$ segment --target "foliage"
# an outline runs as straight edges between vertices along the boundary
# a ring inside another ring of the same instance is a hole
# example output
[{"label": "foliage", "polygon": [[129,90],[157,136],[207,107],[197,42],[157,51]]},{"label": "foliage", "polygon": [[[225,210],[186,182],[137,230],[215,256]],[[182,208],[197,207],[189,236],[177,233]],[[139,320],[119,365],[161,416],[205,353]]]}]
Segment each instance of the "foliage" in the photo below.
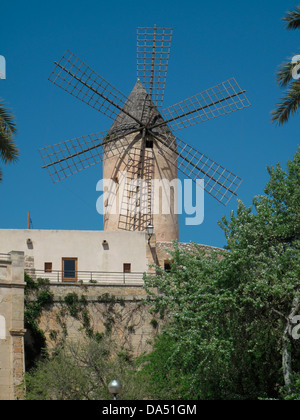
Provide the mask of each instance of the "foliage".
[{"label": "foliage", "polygon": [[[295,383],[297,375],[300,371],[300,342],[284,335],[295,300],[299,300],[300,255],[300,148],[292,161],[288,163],[286,172],[279,166],[268,168],[270,180],[265,189],[265,195],[253,198],[253,207],[247,209],[240,201],[236,215],[232,213],[229,222],[224,217],[220,225],[226,234],[228,251],[219,255],[213,252],[208,258],[196,244],[194,253],[186,253],[177,246],[171,256],[173,261],[170,273],[160,272],[156,278],[146,278],[146,286],[152,310],[168,320],[163,334],[154,346],[154,352],[147,357],[144,372],[156,385],[156,393],[165,388],[169,398],[200,399],[238,399],[277,398],[287,377]],[[283,362],[285,351],[292,360],[293,371],[283,376],[282,371],[290,367]],[[291,387],[285,390],[287,396],[296,390]],[[157,296],[150,290],[156,286],[160,292]],[[158,369],[162,373],[157,384]],[[164,343],[170,347],[167,352]]]},{"label": "foliage", "polygon": [[86,331],[88,335],[92,333],[91,331],[90,324],[90,319],[87,307],[87,301],[85,295],[81,295],[80,298],[75,292],[67,294],[64,298],[64,302],[69,311],[70,315],[76,319],[81,320],[82,322],[83,327]]},{"label": "foliage", "polygon": [[287,29],[291,30],[298,29],[300,28],[300,7],[296,7],[295,10],[294,10],[287,12],[287,14],[283,19],[283,21],[287,22]]},{"label": "foliage", "polygon": [[[26,369],[28,370],[32,368],[37,360],[47,355],[47,345],[44,331],[40,327],[40,319],[43,311],[53,310],[54,296],[50,289],[50,284],[49,280],[40,278],[35,281],[26,273],[25,274],[25,326],[27,331],[25,343],[26,347]],[[66,321],[68,317],[72,317],[81,323],[79,330],[84,332],[87,337],[98,339],[102,338],[103,334],[93,330],[88,307],[88,300],[84,294],[78,294],[74,292],[70,292],[56,302],[57,309],[56,314],[56,320],[62,331],[52,329],[49,333],[49,337],[57,347],[64,346],[68,335],[67,325]],[[123,298],[116,297],[107,293],[98,296],[96,301],[103,304],[103,309],[101,313],[105,329],[105,334],[109,335],[112,331],[112,327],[120,315],[116,311],[116,305],[123,307],[125,303]],[[133,325],[127,329],[133,333]],[[81,287],[85,289],[86,285]]]},{"label": "foliage", "polygon": [[[154,400],[166,400],[185,399],[188,395],[188,399],[192,399],[196,396],[193,393],[189,392],[190,380],[193,381],[193,374],[187,370],[183,368],[180,356],[177,350],[178,344],[177,340],[172,338],[166,331],[156,337],[153,346],[153,350],[149,353],[139,358],[140,369],[139,374],[139,380],[147,385],[146,393]],[[174,356],[175,352],[177,352],[177,356]]]},{"label": "foliage", "polygon": [[135,366],[127,353],[119,353],[115,344],[109,339],[104,337],[98,340],[93,337],[80,342],[69,342],[52,357],[45,361],[39,363],[36,369],[25,375],[25,381],[27,393],[26,400],[108,400],[113,398],[108,391],[108,385],[110,381],[117,378],[124,385],[118,399],[142,399],[145,395],[145,388],[142,383],[137,383],[137,372]]},{"label": "foliage", "polygon": [[[299,65],[299,60],[296,61],[282,64],[277,74],[277,81],[280,87],[286,88],[286,92],[277,107],[272,113],[272,121],[276,122],[279,126],[287,122],[291,116],[298,112],[300,103],[300,80],[293,78],[294,73],[297,72]],[[296,7],[294,11],[289,11],[283,20],[286,24],[287,29],[291,30],[300,29],[300,8]]]},{"label": "foliage", "polygon": [[[40,279],[36,281],[25,274],[26,284],[26,305],[25,318],[34,339],[33,347],[35,351],[34,355],[30,354],[32,363],[28,363],[27,370],[25,377],[26,399],[31,400],[95,400],[112,398],[107,389],[108,383],[113,379],[117,378],[126,384],[119,398],[128,399],[138,399],[145,396],[145,388],[142,383],[137,383],[137,373],[131,353],[126,349],[116,345],[110,337],[111,327],[118,315],[115,308],[116,305],[124,306],[124,299],[115,297],[106,293],[97,297],[97,302],[103,304],[102,314],[106,328],[105,332],[100,334],[93,330],[88,309],[88,301],[85,295],[72,292],[68,293],[56,303],[56,320],[62,329],[60,335],[58,330],[50,331],[50,337],[56,345],[51,350],[46,350],[46,341],[44,333],[39,327],[41,312],[48,309],[47,305],[53,305],[53,296],[49,289],[49,281]],[[72,317],[81,323],[81,330],[85,333],[80,341],[74,342],[67,338],[68,334],[66,321],[67,317]],[[134,327],[129,326],[128,332]],[[43,357],[39,358],[42,352]]]},{"label": "foliage", "polygon": [[[14,140],[14,136],[17,132],[16,125],[14,118],[3,102],[0,102],[0,158],[5,164],[14,163],[18,158],[19,152]],[[2,172],[0,169],[0,183],[2,180]]]},{"label": "foliage", "polygon": [[[170,273],[163,273],[154,280],[147,279],[147,285],[151,287],[159,287],[161,293],[157,297],[147,289],[155,303],[154,310],[167,319],[167,326],[163,334],[158,340],[154,347],[154,353],[144,359],[149,362],[145,368],[145,373],[151,376],[151,370],[155,378],[160,375],[156,390],[157,394],[165,389],[170,399],[222,399],[251,397],[253,392],[251,385],[254,375],[249,379],[247,373],[248,369],[252,370],[250,366],[253,356],[247,344],[251,334],[246,335],[244,331],[246,320],[242,320],[242,315],[237,297],[231,290],[224,286],[222,272],[224,261],[220,261],[217,254],[213,252],[209,258],[204,255],[204,251],[196,246],[193,254],[185,252],[177,246],[172,254],[173,263]],[[245,357],[244,364],[239,358],[242,353]],[[166,351],[166,343],[171,347]]]},{"label": "foliage", "polygon": [[[64,296],[64,298],[60,298],[60,308],[56,315],[56,319],[62,330],[62,334],[59,334],[58,331],[51,331],[51,338],[55,341],[57,346],[63,345],[68,335],[66,320],[68,316],[72,317],[81,323],[80,330],[84,332],[89,337],[99,338],[103,336],[103,334],[93,330],[92,322],[89,310],[88,300],[84,294],[79,295],[73,291]],[[116,310],[117,304],[124,308],[124,299],[109,294],[109,293],[105,293],[98,296],[94,303],[100,303],[104,306],[101,314],[103,318],[103,324],[105,328],[105,334],[109,335],[112,331],[112,328],[119,316],[120,316]]]},{"label": "foliage", "polygon": [[30,340],[25,341],[26,368],[28,369],[32,367],[36,359],[39,358],[43,350],[46,346],[46,341],[44,332],[39,327],[39,320],[43,310],[53,303],[53,295],[49,289],[49,281],[42,279],[37,279],[35,282],[26,272],[24,277],[25,285],[25,310],[24,315],[25,327],[27,331],[27,335],[30,334]]}]

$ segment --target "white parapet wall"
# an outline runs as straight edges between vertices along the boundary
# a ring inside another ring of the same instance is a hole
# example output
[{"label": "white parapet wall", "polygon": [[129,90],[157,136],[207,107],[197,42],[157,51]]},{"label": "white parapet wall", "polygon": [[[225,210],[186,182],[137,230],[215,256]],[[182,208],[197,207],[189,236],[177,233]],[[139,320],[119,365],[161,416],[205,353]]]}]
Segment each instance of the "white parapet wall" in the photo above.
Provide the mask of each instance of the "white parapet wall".
[{"label": "white parapet wall", "polygon": [[142,232],[114,231],[90,231],[44,230],[0,229],[0,253],[7,253],[12,249],[24,252],[25,258],[25,269],[32,269],[41,272],[48,270],[54,272],[63,270],[64,261],[68,259],[76,259],[76,270],[79,272],[122,273],[126,270],[132,273],[142,273],[148,270],[147,248],[148,244],[148,238],[146,233]]}]

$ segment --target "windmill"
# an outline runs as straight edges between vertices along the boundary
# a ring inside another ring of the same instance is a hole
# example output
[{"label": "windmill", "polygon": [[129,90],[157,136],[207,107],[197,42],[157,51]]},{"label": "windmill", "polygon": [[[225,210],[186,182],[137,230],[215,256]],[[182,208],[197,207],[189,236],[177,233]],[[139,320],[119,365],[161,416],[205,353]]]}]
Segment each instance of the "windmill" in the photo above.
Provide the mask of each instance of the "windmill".
[{"label": "windmill", "polygon": [[[241,182],[240,178],[174,135],[173,132],[195,124],[210,120],[250,106],[247,97],[234,78],[225,81],[194,96],[159,111],[163,104],[166,79],[172,36],[172,28],[160,28],[155,25],[153,28],[137,28],[137,81],[131,94],[127,97],[96,73],[71,52],[67,51],[56,65],[48,80],[113,120],[111,128],[107,131],[80,137],[47,147],[40,150],[44,163],[43,168],[47,168],[53,181],[56,182],[98,163],[103,162],[103,178],[112,180],[120,186],[119,174],[126,174],[126,179],[122,184],[124,188],[117,198],[115,192],[111,192],[105,202],[104,230],[119,230],[146,231],[148,224],[154,225],[158,240],[167,240],[178,239],[178,217],[175,211],[177,197],[174,189],[167,197],[170,212],[154,212],[152,183],[153,179],[166,179],[170,181],[176,179],[178,170],[194,181],[204,179],[205,191],[225,206],[236,193]],[[113,202],[118,199],[120,211],[113,215],[109,210]],[[132,181],[143,179],[143,185],[136,183],[133,192]],[[135,211],[130,208],[134,201]]]}]

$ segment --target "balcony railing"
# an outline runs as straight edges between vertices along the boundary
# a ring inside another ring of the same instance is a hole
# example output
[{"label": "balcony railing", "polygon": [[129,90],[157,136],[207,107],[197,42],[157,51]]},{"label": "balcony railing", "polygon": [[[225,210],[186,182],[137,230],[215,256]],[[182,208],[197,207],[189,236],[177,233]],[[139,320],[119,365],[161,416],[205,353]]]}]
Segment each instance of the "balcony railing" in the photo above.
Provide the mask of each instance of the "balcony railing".
[{"label": "balcony railing", "polygon": [[37,278],[47,279],[51,282],[69,283],[80,282],[86,283],[105,284],[111,284],[142,285],[144,284],[143,277],[144,273],[140,272],[122,273],[124,272],[108,272],[86,271],[75,271],[69,272],[57,270],[53,270],[50,272],[45,272],[45,270],[41,270],[31,269],[26,268],[26,273],[34,280],[39,279]]}]

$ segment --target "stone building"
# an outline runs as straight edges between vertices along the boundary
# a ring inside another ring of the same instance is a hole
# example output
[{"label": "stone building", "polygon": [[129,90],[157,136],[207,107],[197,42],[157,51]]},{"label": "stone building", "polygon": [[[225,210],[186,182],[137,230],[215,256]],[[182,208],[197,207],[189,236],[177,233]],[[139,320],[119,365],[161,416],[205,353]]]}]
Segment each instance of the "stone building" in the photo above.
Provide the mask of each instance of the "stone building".
[{"label": "stone building", "polygon": [[[50,282],[50,289],[54,296],[54,302],[50,310],[43,313],[39,325],[45,333],[50,347],[53,331],[61,331],[57,319],[60,309],[60,300],[71,293],[76,293],[80,296],[84,295],[88,304],[91,321],[95,330],[104,333],[106,322],[105,311],[112,310],[105,299],[109,296],[116,299],[113,309],[118,321],[113,327],[113,334],[118,341],[138,354],[149,349],[149,342],[157,332],[152,316],[142,303],[146,296],[143,286],[143,274],[155,271],[150,266],[155,263],[168,271],[170,257],[168,250],[172,249],[172,242],[156,242],[155,234],[150,237],[147,232],[109,231],[66,231],[44,230],[0,230],[0,306],[0,400],[15,399],[20,396],[20,385],[24,371],[24,270],[34,278],[47,278]],[[75,339],[82,335],[80,321],[68,316],[65,320],[68,330],[69,338]],[[192,244],[180,244],[187,250],[191,248]],[[202,246],[208,249],[212,247]],[[123,301],[122,305],[117,302]]]}]

